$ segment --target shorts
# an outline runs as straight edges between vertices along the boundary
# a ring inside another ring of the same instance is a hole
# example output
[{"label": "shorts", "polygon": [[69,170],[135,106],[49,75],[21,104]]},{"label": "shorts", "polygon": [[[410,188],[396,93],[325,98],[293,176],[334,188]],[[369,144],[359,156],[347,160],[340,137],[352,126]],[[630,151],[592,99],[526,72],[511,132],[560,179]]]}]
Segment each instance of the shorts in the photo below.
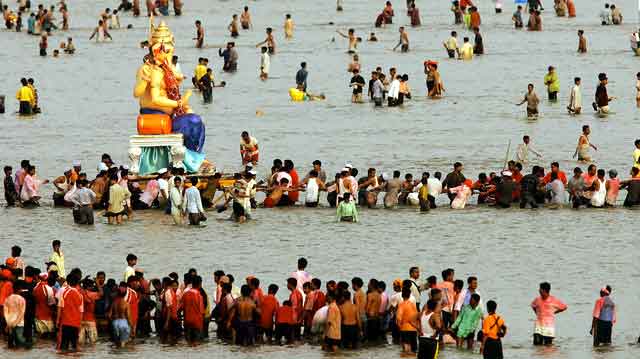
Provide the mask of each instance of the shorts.
[{"label": "shorts", "polygon": [[373,100],[376,108],[377,107],[382,107],[383,104],[382,103],[383,99],[379,97],[374,97]]},{"label": "shorts", "polygon": [[612,322],[596,319],[596,323],[593,334],[593,345],[598,346],[601,344],[611,344],[612,330]]},{"label": "shorts", "polygon": [[131,332],[128,321],[125,319],[117,319],[112,322],[113,334],[115,341],[120,343],[124,343],[128,341],[130,336]]},{"label": "shorts", "polygon": [[551,345],[553,341],[554,337],[544,336],[540,334],[535,333],[533,336],[533,345],[537,346],[544,345]]},{"label": "shorts", "polygon": [[450,59],[451,58],[455,58],[455,54],[456,54],[455,50],[447,49],[447,53]]},{"label": "shorts", "polygon": [[233,215],[235,219],[239,219],[241,217],[245,217],[246,215],[244,206],[238,202],[234,201],[233,204],[232,209],[233,207]]},{"label": "shorts", "polygon": [[313,208],[318,207],[318,203],[317,201],[315,202],[305,202],[305,206],[311,208]]},{"label": "shorts", "polygon": [[503,359],[503,352],[501,340],[497,339],[487,338],[484,347],[482,354],[483,354],[483,359]]},{"label": "shorts", "polygon": [[242,22],[241,27],[244,30],[248,30],[249,28],[249,24],[247,23],[243,23]]},{"label": "shorts", "polygon": [[435,85],[435,81],[426,81],[426,87],[427,85],[428,92],[430,92],[434,89]]},{"label": "shorts", "polygon": [[341,329],[342,339],[342,346],[345,348],[357,349],[359,342],[359,329],[357,325],[342,325]]},{"label": "shorts", "polygon": [[419,359],[434,359],[438,357],[439,347],[439,343],[436,339],[427,337],[419,337],[419,349],[417,357]]},{"label": "shorts", "polygon": [[536,108],[528,108],[527,106],[527,116],[531,117],[533,116],[537,116],[538,114],[538,109]]},{"label": "shorts", "polygon": [[340,345],[340,339],[335,339],[327,337],[324,338],[324,343],[328,346],[336,346],[336,347]]},{"label": "shorts", "polygon": [[409,45],[407,44],[402,44],[401,47],[401,52],[408,52],[409,50]]},{"label": "shorts", "polygon": [[49,333],[53,333],[55,329],[54,324],[52,320],[43,320],[35,319],[35,325],[36,333],[40,334],[40,335]]},{"label": "shorts", "polygon": [[552,91],[554,92],[548,92],[548,99],[551,101],[557,101],[557,94],[558,92],[556,91]]},{"label": "shorts", "polygon": [[127,213],[125,212],[127,211],[117,212],[119,213],[111,212],[107,211],[105,214],[106,217],[114,217],[121,216]]},{"label": "shorts", "polygon": [[189,342],[196,342],[200,340],[202,336],[202,329],[198,328],[190,327],[185,327],[184,329],[185,339]]},{"label": "shorts", "polygon": [[96,343],[98,335],[96,324],[96,322],[82,321],[78,340],[79,344],[92,344]]},{"label": "shorts", "polygon": [[417,350],[417,332],[415,331],[400,331],[400,342],[403,344],[409,344],[411,347],[412,352],[416,352]]}]

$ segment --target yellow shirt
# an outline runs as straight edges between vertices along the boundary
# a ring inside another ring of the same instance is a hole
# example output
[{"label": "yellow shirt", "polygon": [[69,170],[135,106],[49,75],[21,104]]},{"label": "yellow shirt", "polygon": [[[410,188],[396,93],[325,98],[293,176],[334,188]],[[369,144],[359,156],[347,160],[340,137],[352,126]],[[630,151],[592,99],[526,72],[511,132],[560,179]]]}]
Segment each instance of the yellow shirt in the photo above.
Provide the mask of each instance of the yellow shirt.
[{"label": "yellow shirt", "polygon": [[633,153],[634,164],[634,168],[635,167],[640,169],[640,161],[639,163],[640,157],[640,149],[638,149],[636,148]]},{"label": "yellow shirt", "polygon": [[195,76],[197,81],[199,81],[207,72],[207,67],[201,64],[197,65],[194,71],[194,76]]},{"label": "yellow shirt", "polygon": [[473,57],[473,46],[469,43],[468,42],[463,44],[459,51],[460,53],[460,57],[464,60],[471,60]]},{"label": "yellow shirt", "polygon": [[16,95],[16,99],[22,102],[23,101],[27,101],[31,103],[35,102],[34,101],[34,95],[32,89],[27,86],[23,86],[17,91]]}]

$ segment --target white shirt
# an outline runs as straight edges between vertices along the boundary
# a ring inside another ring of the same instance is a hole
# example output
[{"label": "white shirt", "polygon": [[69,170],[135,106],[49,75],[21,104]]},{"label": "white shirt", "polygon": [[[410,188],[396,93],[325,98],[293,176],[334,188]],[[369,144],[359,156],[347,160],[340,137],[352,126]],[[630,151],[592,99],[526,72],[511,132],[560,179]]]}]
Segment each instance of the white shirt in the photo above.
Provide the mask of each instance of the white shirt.
[{"label": "white shirt", "polygon": [[297,281],[297,288],[302,294],[303,288],[303,284],[311,281],[313,278],[309,273],[305,271],[298,270],[294,272],[293,272],[291,276],[291,277],[296,279]]},{"label": "white shirt", "polygon": [[401,82],[397,79],[395,79],[391,82],[388,93],[388,97],[390,97],[396,99],[399,97],[400,83]]},{"label": "white shirt", "polygon": [[200,193],[198,189],[194,185],[185,191],[184,200],[184,206],[187,213],[199,213],[204,212],[202,205]]},{"label": "white shirt", "polygon": [[[402,294],[401,292],[397,292],[390,297],[389,302],[389,308],[397,308],[398,305],[403,301]],[[411,302],[416,303],[416,299],[415,298],[412,294],[409,299]]]},{"label": "white shirt", "polygon": [[268,74],[270,69],[270,58],[269,54],[265,52],[261,54],[261,68],[262,72]]},{"label": "white shirt", "polygon": [[576,85],[574,85],[571,90],[570,94],[570,98],[569,105],[571,109],[581,108],[582,106],[582,99],[581,90],[580,86]]},{"label": "white shirt", "polygon": [[172,213],[179,213],[182,211],[183,207],[182,208],[183,202],[182,197],[179,189],[175,187],[171,190],[170,194],[171,208]]},{"label": "white shirt", "polygon": [[124,274],[124,282],[128,282],[127,281],[130,276],[135,276],[135,270],[133,267],[129,266],[126,267]]},{"label": "white shirt", "polygon": [[427,182],[428,192],[429,195],[435,197],[439,196],[442,192],[442,183],[438,179],[434,177],[432,178],[430,177]]}]

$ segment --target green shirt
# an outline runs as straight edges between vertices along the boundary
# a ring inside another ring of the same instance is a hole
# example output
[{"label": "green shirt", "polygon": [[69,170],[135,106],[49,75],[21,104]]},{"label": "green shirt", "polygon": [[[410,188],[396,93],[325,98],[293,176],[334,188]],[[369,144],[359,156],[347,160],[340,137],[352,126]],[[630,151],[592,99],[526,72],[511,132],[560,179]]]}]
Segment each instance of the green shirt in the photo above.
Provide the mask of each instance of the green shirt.
[{"label": "green shirt", "polygon": [[548,91],[551,92],[558,92],[560,88],[560,85],[558,77],[556,72],[555,71],[552,73],[548,73],[544,78],[544,82],[548,87]]},{"label": "green shirt", "polygon": [[356,209],[355,201],[351,201],[347,202],[343,201],[338,205],[337,210],[337,219],[338,223],[343,217],[351,217],[353,218],[353,222],[357,222],[358,218],[357,207]]},{"label": "green shirt", "polygon": [[474,309],[469,305],[464,305],[459,315],[456,320],[452,326],[452,330],[457,328],[457,336],[463,338],[467,337],[468,335],[473,333],[477,328],[483,315],[482,310],[479,305]]}]

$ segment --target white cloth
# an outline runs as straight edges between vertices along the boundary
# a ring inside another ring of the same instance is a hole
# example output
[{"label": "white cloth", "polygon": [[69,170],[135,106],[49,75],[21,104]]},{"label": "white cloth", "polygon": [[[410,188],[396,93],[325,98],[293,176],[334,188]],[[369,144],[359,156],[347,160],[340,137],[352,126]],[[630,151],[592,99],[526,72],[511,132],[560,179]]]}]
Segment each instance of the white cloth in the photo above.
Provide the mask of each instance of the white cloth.
[{"label": "white cloth", "polygon": [[391,82],[388,93],[388,97],[396,99],[399,97],[400,85],[400,81],[397,79],[395,79]]},{"label": "white cloth", "polygon": [[569,105],[571,109],[575,109],[583,107],[582,106],[582,99],[581,90],[580,86],[576,85],[574,85],[571,90],[570,95],[570,101]]},{"label": "white cloth", "polygon": [[434,177],[432,178],[430,177],[427,182],[428,192],[429,195],[435,197],[433,198],[437,198],[442,192],[442,185],[441,181]]},{"label": "white cloth", "polygon": [[265,52],[261,54],[261,71],[266,74],[268,74],[270,70],[270,58],[269,54]]},{"label": "white cloth", "polygon": [[606,195],[605,181],[601,180],[597,178],[594,180],[599,182],[599,189],[593,193],[593,195],[591,199],[591,205],[595,207],[600,207],[604,206]]},{"label": "white cloth", "polygon": [[317,178],[310,178],[307,182],[306,191],[305,202],[308,203],[317,203],[319,199],[319,184],[318,186]]},{"label": "white cloth", "polygon": [[180,213],[183,209],[183,199],[179,189],[175,187],[171,190],[170,196],[171,206],[171,210],[172,214],[176,214]]},{"label": "white cloth", "polygon": [[204,212],[202,204],[199,190],[194,186],[192,186],[185,191],[184,200],[184,205],[186,212],[190,214],[195,213],[200,213]]},{"label": "white cloth", "polygon": [[[398,305],[403,301],[402,294],[401,292],[397,292],[390,297],[389,302],[389,307],[392,308],[397,308]],[[409,299],[411,302],[416,303],[416,299],[412,294]]]}]

